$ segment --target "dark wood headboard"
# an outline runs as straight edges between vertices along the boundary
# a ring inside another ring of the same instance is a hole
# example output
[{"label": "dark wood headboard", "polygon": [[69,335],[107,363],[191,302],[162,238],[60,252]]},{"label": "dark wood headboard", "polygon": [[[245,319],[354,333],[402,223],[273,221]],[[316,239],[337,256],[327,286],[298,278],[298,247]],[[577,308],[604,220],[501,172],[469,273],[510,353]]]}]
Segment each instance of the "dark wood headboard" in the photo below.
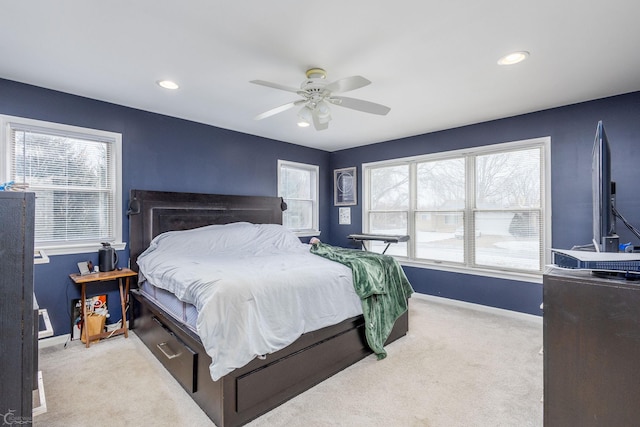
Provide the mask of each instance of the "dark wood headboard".
[{"label": "dark wood headboard", "polygon": [[166,231],[191,229],[213,224],[226,224],[235,222],[268,223],[282,224],[282,211],[286,209],[286,205],[280,197],[224,195],[136,190],[131,190],[130,194],[128,214],[129,218],[129,243],[131,269],[138,271],[137,260],[138,256],[147,248],[154,237]]}]

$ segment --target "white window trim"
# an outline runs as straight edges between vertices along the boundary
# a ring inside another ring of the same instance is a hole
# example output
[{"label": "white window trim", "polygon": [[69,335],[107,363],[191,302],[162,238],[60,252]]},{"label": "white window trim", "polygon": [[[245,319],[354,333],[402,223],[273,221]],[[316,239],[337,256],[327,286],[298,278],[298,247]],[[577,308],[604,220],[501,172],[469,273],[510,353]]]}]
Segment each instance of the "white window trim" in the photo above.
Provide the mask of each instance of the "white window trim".
[{"label": "white window trim", "polygon": [[309,237],[318,236],[322,233],[319,229],[319,206],[320,202],[319,183],[320,178],[319,173],[319,167],[320,166],[283,160],[278,159],[277,164],[277,185],[278,197],[283,197],[280,191],[280,184],[281,168],[288,166],[295,168],[312,171],[316,175],[315,185],[316,199],[313,205],[313,224],[311,230],[303,230],[293,231],[296,236],[301,237]]},{"label": "white window trim", "polygon": [[[5,115],[0,115],[0,164],[3,166],[0,173],[0,181],[5,182],[9,181],[10,161],[9,157],[11,124],[15,124],[48,130],[92,136],[110,141],[114,144],[115,176],[116,180],[115,187],[116,194],[113,208],[114,228],[115,241],[111,242],[112,247],[117,250],[124,250],[127,244],[123,241],[122,230],[123,221],[122,216],[122,135],[117,133],[38,120]],[[101,245],[99,243],[47,245],[36,245],[35,250],[44,250],[48,256],[57,255],[87,253],[97,252]]]},{"label": "white window trim", "polygon": [[[370,175],[367,169],[384,166],[404,165],[429,160],[437,160],[468,155],[487,154],[515,149],[523,149],[543,146],[544,156],[544,176],[542,176],[544,189],[544,200],[541,200],[544,224],[542,242],[544,263],[543,268],[551,263],[551,249],[552,233],[551,226],[552,222],[551,191],[551,137],[540,137],[530,139],[482,146],[436,153],[366,163],[362,163],[363,177],[363,201],[362,218],[363,230],[369,230],[369,207]],[[533,273],[517,272],[486,268],[465,266],[396,256],[401,265],[474,275],[527,282],[542,283],[542,273]],[[415,194],[412,194],[409,218],[415,210]],[[408,234],[414,236],[413,222],[408,220]],[[412,187],[412,193],[416,190]]]}]

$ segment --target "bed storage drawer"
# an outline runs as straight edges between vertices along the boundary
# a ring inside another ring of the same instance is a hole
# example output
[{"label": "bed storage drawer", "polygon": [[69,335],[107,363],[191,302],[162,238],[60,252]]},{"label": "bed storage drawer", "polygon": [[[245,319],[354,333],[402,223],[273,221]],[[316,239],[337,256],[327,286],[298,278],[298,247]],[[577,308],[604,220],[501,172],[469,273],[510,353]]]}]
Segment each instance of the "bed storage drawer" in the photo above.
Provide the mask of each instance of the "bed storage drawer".
[{"label": "bed storage drawer", "polygon": [[156,357],[167,369],[183,386],[188,391],[194,394],[197,390],[197,353],[190,348],[181,340],[166,326],[162,322],[157,316],[151,316],[152,320],[146,329],[145,334],[145,341],[149,341],[149,348]]},{"label": "bed storage drawer", "polygon": [[[272,363],[247,373],[237,378],[236,383],[238,400],[236,410],[241,412],[264,403],[264,399],[270,399],[283,401],[281,396],[286,395],[293,389],[305,390],[343,369],[345,359],[351,359],[350,364],[367,356],[370,352],[363,347],[359,334],[364,338],[364,324],[361,327],[342,333],[276,360]],[[328,351],[326,345],[329,341],[342,350],[340,352]],[[311,375],[310,370],[316,373]]]}]

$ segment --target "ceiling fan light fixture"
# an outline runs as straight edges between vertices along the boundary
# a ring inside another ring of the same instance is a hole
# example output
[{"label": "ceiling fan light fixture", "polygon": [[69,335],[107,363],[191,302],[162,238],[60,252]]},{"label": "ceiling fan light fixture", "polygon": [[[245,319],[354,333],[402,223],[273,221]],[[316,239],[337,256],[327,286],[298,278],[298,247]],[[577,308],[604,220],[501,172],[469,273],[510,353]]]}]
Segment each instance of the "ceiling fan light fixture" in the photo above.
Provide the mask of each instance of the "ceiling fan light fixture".
[{"label": "ceiling fan light fixture", "polygon": [[331,112],[326,102],[325,101],[321,101],[316,108],[317,112],[317,114],[318,122],[322,124],[328,123],[331,119]]},{"label": "ceiling fan light fixture", "polygon": [[509,54],[502,57],[497,61],[498,65],[512,65],[516,64],[525,60],[529,57],[529,52],[525,51],[514,52]]},{"label": "ceiling fan light fixture", "polygon": [[311,109],[307,106],[305,106],[299,111],[298,116],[298,120],[297,125],[300,127],[309,127],[313,119],[312,115],[313,113]]}]

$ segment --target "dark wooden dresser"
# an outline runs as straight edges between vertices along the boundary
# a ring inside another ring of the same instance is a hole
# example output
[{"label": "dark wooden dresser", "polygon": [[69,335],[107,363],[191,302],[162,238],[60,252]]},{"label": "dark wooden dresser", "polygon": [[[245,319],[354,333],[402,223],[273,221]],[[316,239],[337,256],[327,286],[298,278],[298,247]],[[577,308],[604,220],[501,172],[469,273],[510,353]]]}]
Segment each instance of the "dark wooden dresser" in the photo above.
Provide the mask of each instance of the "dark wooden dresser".
[{"label": "dark wooden dresser", "polygon": [[567,271],[554,269],[545,274],[543,283],[544,373],[544,425],[548,427],[561,426],[640,426],[640,282],[598,277],[586,271]]},{"label": "dark wooden dresser", "polygon": [[34,347],[35,343],[34,328],[33,276],[34,272],[34,220],[35,198],[34,193],[20,192],[0,192],[0,413],[0,417],[13,420],[17,424],[31,424],[32,410],[32,393],[34,382]]}]

